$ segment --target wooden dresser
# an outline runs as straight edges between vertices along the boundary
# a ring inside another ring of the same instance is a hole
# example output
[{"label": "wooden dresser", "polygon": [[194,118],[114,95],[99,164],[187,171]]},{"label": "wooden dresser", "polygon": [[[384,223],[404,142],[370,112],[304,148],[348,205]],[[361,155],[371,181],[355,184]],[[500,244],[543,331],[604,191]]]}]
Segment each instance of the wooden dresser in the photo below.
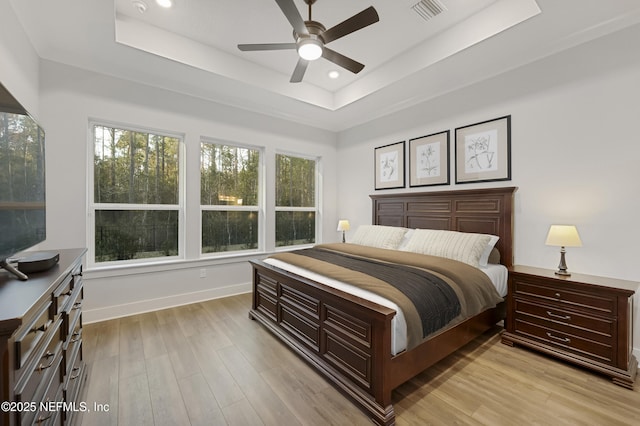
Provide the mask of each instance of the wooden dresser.
[{"label": "wooden dresser", "polygon": [[70,425],[79,417],[78,413],[88,408],[78,399],[87,374],[82,355],[82,303],[83,299],[82,258],[86,249],[67,249],[58,251],[60,255],[59,263],[48,271],[29,274],[29,281],[19,281],[7,273],[0,271],[0,351],[1,363],[0,374],[2,411],[0,409],[0,425],[42,424],[51,425]]},{"label": "wooden dresser", "polygon": [[502,342],[508,345],[519,344],[596,371],[610,377],[614,383],[633,389],[638,363],[632,352],[633,296],[639,284],[635,282],[578,274],[559,276],[552,270],[521,266],[513,266],[509,272],[506,329],[502,336]]}]

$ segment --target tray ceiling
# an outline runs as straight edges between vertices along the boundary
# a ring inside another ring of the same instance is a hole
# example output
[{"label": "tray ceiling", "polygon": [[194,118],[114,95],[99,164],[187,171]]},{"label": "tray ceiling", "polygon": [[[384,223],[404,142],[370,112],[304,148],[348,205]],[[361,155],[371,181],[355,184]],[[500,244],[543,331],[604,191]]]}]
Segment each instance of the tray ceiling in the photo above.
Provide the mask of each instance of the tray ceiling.
[{"label": "tray ceiling", "polygon": [[[162,9],[152,0],[143,0],[147,7],[143,14],[133,0],[108,0],[43,2],[36,0],[9,0],[39,55],[43,58],[187,94],[332,130],[340,130],[430,99],[638,22],[640,18],[640,6],[636,0],[614,0],[606,2],[574,0],[424,0],[440,3],[445,9],[436,16],[426,20],[413,8],[418,0],[317,0],[313,7],[313,19],[321,22],[328,28],[372,5],[377,9],[381,21],[331,43],[329,47],[364,64],[364,70],[356,75],[322,59],[310,63],[302,83],[288,83],[297,60],[296,50],[255,52],[240,52],[236,46],[240,43],[276,43],[293,41],[291,26],[274,0],[176,0],[173,9]],[[307,20],[307,6],[303,0],[294,0],[301,14]],[[340,72],[339,79],[329,79],[328,73],[334,69]]]}]

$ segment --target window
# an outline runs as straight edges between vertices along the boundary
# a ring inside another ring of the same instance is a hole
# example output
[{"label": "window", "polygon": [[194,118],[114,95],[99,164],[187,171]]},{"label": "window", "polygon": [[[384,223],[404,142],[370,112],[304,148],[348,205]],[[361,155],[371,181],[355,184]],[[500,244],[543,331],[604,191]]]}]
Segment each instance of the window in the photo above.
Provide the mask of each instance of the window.
[{"label": "window", "polygon": [[317,160],[290,155],[276,154],[276,229],[276,247],[316,243],[317,196],[316,192]]},{"label": "window", "polygon": [[255,250],[259,248],[260,222],[260,150],[211,141],[202,141],[201,146],[201,170],[200,174],[201,190],[201,253],[235,252],[246,250]]},{"label": "window", "polygon": [[93,258],[95,263],[171,257],[179,256],[180,218],[182,214],[180,161],[181,137],[165,135],[98,124],[92,124],[94,149],[93,172],[93,189],[90,205],[92,213],[91,225],[93,236]]}]

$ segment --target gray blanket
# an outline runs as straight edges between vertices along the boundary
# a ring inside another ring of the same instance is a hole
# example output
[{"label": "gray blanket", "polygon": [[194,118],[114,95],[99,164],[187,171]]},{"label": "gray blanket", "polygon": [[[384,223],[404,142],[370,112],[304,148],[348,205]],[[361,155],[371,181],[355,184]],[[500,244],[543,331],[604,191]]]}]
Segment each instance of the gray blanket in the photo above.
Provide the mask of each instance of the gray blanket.
[{"label": "gray blanket", "polygon": [[457,296],[451,287],[441,278],[426,270],[400,264],[382,262],[376,259],[359,257],[316,247],[307,249],[297,250],[292,253],[316,259],[370,275],[391,285],[408,297],[415,307],[421,320],[422,336],[425,337],[443,327],[460,314],[461,307]]}]

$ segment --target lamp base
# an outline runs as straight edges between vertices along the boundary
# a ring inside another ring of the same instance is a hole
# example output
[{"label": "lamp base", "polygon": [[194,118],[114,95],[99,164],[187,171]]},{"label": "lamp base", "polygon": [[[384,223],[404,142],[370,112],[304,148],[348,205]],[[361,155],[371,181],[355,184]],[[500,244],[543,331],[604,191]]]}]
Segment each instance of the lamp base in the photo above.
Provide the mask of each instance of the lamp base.
[{"label": "lamp base", "polygon": [[556,275],[565,276],[570,276],[571,274],[567,271],[567,267],[565,259],[565,255],[566,251],[564,246],[562,246],[561,249],[561,255],[560,262],[558,268],[558,270],[554,272]]}]

